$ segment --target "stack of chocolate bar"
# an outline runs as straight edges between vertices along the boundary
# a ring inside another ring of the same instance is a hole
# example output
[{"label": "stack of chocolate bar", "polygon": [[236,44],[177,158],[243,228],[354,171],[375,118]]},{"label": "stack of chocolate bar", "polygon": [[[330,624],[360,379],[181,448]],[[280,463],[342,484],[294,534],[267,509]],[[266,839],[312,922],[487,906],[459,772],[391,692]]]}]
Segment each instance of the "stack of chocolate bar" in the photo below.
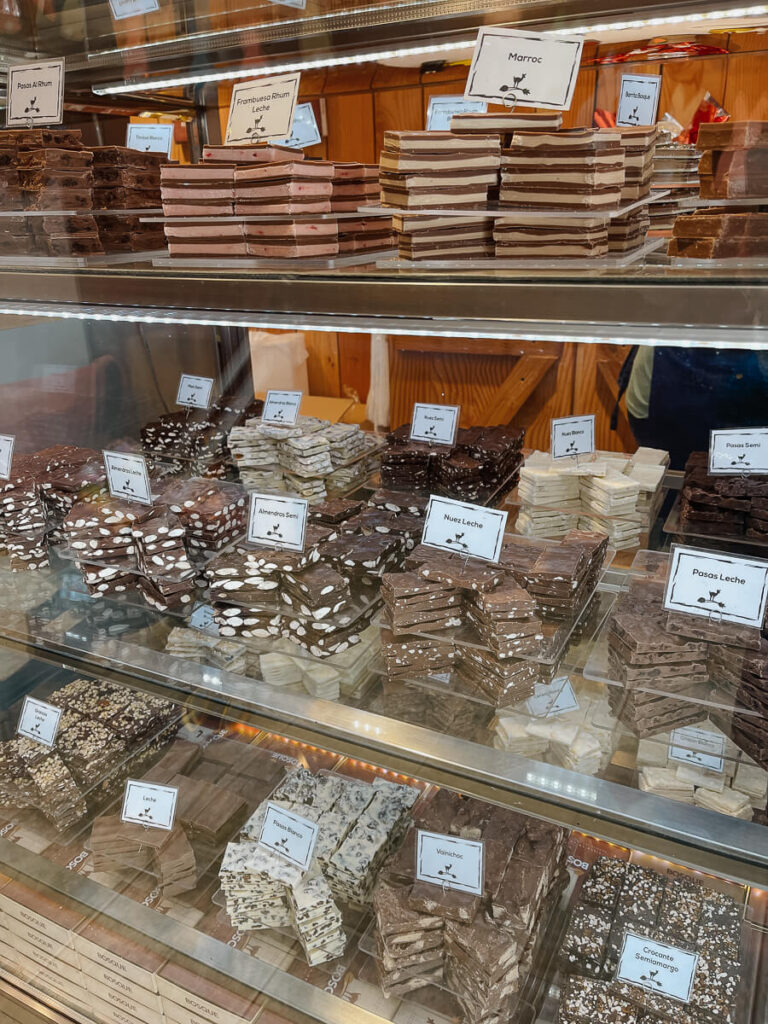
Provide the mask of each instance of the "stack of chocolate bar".
[{"label": "stack of chocolate bar", "polygon": [[[161,206],[161,189],[160,167],[168,161],[163,154],[139,151],[119,146],[106,146],[93,148],[94,208],[102,210],[137,210],[148,211]],[[164,248],[165,244],[162,226],[158,224],[142,224],[138,214],[123,216],[102,216],[97,219],[100,239],[106,252],[132,252]]]},{"label": "stack of chocolate bar", "polygon": [[37,479],[40,475],[41,460],[34,456],[14,455],[8,480],[0,480],[0,543],[4,544],[10,555],[10,567],[13,572],[31,570],[48,565],[48,549],[46,537],[47,521],[46,509],[40,495]]},{"label": "stack of chocolate bar", "polygon": [[496,258],[519,259],[600,258],[606,256],[610,250],[608,227],[604,218],[575,218],[565,215],[555,218],[545,216],[518,220],[512,217],[496,219],[493,223],[493,234]]},{"label": "stack of chocolate bar", "polygon": [[162,493],[159,503],[165,506],[178,517],[185,529],[185,537],[191,554],[215,552],[241,536],[245,530],[247,497],[239,486],[221,481],[193,478],[188,480],[169,483]]},{"label": "stack of chocolate bar", "polygon": [[[377,164],[348,163],[335,163],[332,186],[331,207],[332,212],[356,212],[360,207],[377,205],[379,201],[379,168]],[[379,252],[393,248],[395,242],[391,218],[366,216],[363,211],[360,219],[343,219],[338,222],[338,253]]]},{"label": "stack of chocolate bar", "polygon": [[618,132],[624,153],[625,178],[621,193],[621,201],[634,202],[649,195],[653,173],[658,130],[655,126],[643,127],[622,126],[608,131]]},{"label": "stack of chocolate bar", "polygon": [[728,121],[721,123],[707,123],[700,126],[696,147],[702,152],[699,164],[700,194],[703,199],[719,199],[768,198],[768,121]]},{"label": "stack of chocolate bar", "polygon": [[[459,258],[492,255],[491,222],[487,217],[471,216],[472,209],[483,210],[487,206],[489,188],[496,188],[501,149],[498,135],[455,135],[449,132],[389,132],[384,133],[384,144],[380,164],[381,204],[403,211],[393,221],[397,233],[400,256],[407,259],[432,258]],[[405,211],[427,211],[445,209],[467,209],[467,216],[458,218],[411,216]]]},{"label": "stack of chocolate bar", "polygon": [[710,475],[708,471],[709,457],[707,452],[693,452],[686,462],[680,509],[680,522],[683,532],[695,535],[768,537],[768,476],[759,474],[738,475],[738,465],[734,465],[734,475]]},{"label": "stack of chocolate bar", "polygon": [[[616,980],[617,967],[629,935],[638,936],[638,945],[645,943],[645,956],[666,958],[669,945],[686,950],[696,957],[684,1013],[685,1024],[707,1024],[735,1020],[742,971],[741,960],[742,906],[743,892],[734,897],[711,887],[690,873],[671,872],[665,876],[645,866],[608,857],[599,857],[591,867],[571,911],[571,920],[558,957],[564,977],[557,1020],[561,1024],[575,1024],[594,1019],[632,1022],[650,1018],[663,1024],[681,1020],[681,1001],[660,991],[652,968],[642,975],[642,984]],[[657,954],[654,942],[667,943]]]},{"label": "stack of chocolate bar", "polygon": [[700,156],[694,145],[683,145],[667,140],[657,142],[654,159],[654,165],[651,188],[653,192],[670,192],[667,196],[653,202],[648,208],[652,230],[667,230],[672,228],[676,216],[682,211],[684,202],[695,197],[699,186],[698,167]]},{"label": "stack of chocolate bar", "polygon": [[508,147],[516,133],[525,132],[552,132],[560,130],[562,123],[562,114],[558,112],[537,113],[514,110],[485,113],[479,112],[456,113],[452,115],[450,126],[451,133],[461,135],[485,135],[498,134],[502,148]]},{"label": "stack of chocolate bar", "polygon": [[64,829],[86,817],[89,807],[118,792],[129,775],[138,776],[172,738],[178,727],[182,708],[170,702],[97,679],[78,679],[46,696],[46,701],[63,710],[52,749],[22,737],[0,744],[0,793],[6,806],[34,808],[47,816],[58,829]]},{"label": "stack of chocolate bar", "polygon": [[768,213],[757,208],[734,211],[716,208],[699,210],[694,213],[678,216],[673,225],[673,236],[669,243],[668,252],[670,256],[701,259],[765,257],[768,253]]},{"label": "stack of chocolate bar", "polygon": [[619,206],[625,179],[625,157],[619,131],[582,128],[552,132],[516,133],[510,147],[502,152],[500,205],[535,209],[600,211],[611,210]]},{"label": "stack of chocolate bar", "polygon": [[[3,209],[23,208],[33,211],[51,210],[51,216],[4,219],[0,232],[4,238],[4,249],[18,243],[20,252],[39,252],[54,256],[84,255],[102,252],[95,218],[91,214],[94,205],[93,194],[92,154],[83,147],[80,130],[38,129],[9,130],[0,133],[0,157],[3,161],[3,177],[8,186],[3,191]],[[57,211],[70,211],[67,216]]]},{"label": "stack of chocolate bar", "polygon": [[[565,884],[566,831],[513,812],[440,789],[426,807],[414,813],[416,827],[408,833],[400,850],[385,863],[374,893],[376,960],[382,989],[387,996],[399,996],[432,985],[449,990],[459,1002],[464,1020],[474,1023],[515,1017],[519,992],[535,960],[539,938]],[[482,892],[479,896],[442,884],[417,880],[417,829],[482,842],[484,853]]]},{"label": "stack of chocolate bar", "polygon": [[510,426],[463,428],[458,431],[455,446],[433,446],[425,443],[409,441],[410,424],[405,424],[388,435],[388,447],[382,455],[381,477],[383,486],[392,490],[438,493],[473,502],[482,502],[491,495],[515,486],[518,469],[522,461],[522,446],[524,430]]},{"label": "stack of chocolate bar", "polygon": [[214,163],[190,166],[165,165],[161,167],[161,196],[163,215],[175,219],[163,225],[170,256],[194,256],[198,255],[226,257],[246,255],[242,222],[184,223],[184,217],[232,217],[234,210],[234,165]]}]

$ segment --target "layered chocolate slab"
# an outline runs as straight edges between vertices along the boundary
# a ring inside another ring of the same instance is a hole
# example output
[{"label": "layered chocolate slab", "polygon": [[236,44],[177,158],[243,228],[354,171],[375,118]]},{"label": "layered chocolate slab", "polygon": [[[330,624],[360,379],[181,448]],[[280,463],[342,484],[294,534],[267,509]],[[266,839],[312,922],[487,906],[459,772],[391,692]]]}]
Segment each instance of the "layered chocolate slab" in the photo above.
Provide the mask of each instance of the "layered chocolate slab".
[{"label": "layered chocolate slab", "polygon": [[493,234],[496,256],[507,259],[601,257],[607,255],[609,246],[606,222],[600,218],[570,218],[564,216],[556,219],[544,218],[539,221],[518,221],[502,218],[494,221]]},{"label": "layered chocolate slab", "polygon": [[733,212],[711,209],[680,216],[676,219],[668,249],[668,255],[687,258],[745,258],[768,255],[768,212],[762,212],[758,209]]}]

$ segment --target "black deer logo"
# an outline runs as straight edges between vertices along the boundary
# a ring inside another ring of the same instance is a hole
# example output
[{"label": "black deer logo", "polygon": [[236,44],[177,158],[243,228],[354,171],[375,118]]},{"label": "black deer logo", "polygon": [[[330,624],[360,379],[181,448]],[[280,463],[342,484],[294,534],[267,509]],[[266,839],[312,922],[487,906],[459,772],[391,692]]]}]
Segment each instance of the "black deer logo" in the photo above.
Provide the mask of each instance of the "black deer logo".
[{"label": "black deer logo", "polygon": [[151,822],[153,821],[152,809],[148,806],[141,811],[137,814],[138,818]]},{"label": "black deer logo", "polygon": [[654,970],[650,970],[648,975],[644,974],[640,976],[640,980],[648,982],[658,987],[659,988],[663,988],[663,984],[657,977],[659,969]]},{"label": "black deer logo", "polygon": [[284,418],[284,412],[282,409],[278,409],[274,414],[274,420],[279,420]]},{"label": "black deer logo", "polygon": [[444,869],[438,870],[437,874],[442,877],[446,879],[456,880],[456,876],[454,872],[453,866],[450,864],[445,864]]},{"label": "black deer logo", "polygon": [[703,604],[713,604],[722,609],[726,607],[725,603],[717,600],[717,599],[722,590],[719,589],[714,591],[709,591],[709,598],[701,597],[697,599],[697,602]]},{"label": "black deer logo", "polygon": [[455,533],[454,538],[446,538],[446,544],[455,546],[460,547],[465,550],[468,550],[468,546],[464,541],[463,543],[464,532],[460,533]]},{"label": "black deer logo", "polygon": [[282,837],[273,843],[273,848],[278,851],[283,851],[283,852],[288,850],[288,841],[287,837]]},{"label": "black deer logo", "polygon": [[520,75],[514,76],[511,85],[502,85],[499,91],[503,93],[507,93],[511,94],[505,99],[514,99],[520,96],[529,96],[530,90],[526,88],[522,88],[522,83],[527,77],[526,72]]},{"label": "black deer logo", "polygon": [[568,445],[566,449],[566,453],[575,452],[577,451],[577,447],[576,442],[572,440]]},{"label": "black deer logo", "polygon": [[730,464],[732,466],[743,466],[745,467],[750,465],[750,463],[746,456],[746,453],[741,453],[743,454],[738,455],[736,459],[732,460]]},{"label": "black deer logo", "polygon": [[30,101],[28,106],[25,108],[24,113],[28,114],[33,112],[36,113],[40,113],[40,108],[37,104],[37,97],[33,96]]},{"label": "black deer logo", "polygon": [[274,524],[273,528],[267,530],[266,532],[268,537],[273,537],[282,539],[283,535],[280,529],[280,523]]},{"label": "black deer logo", "polygon": [[264,128],[262,127],[263,115],[254,118],[254,123],[252,127],[246,130],[246,134],[261,134],[264,132]]},{"label": "black deer logo", "polygon": [[627,116],[627,121],[635,124],[639,124],[639,107],[637,106],[633,109],[632,113]]}]

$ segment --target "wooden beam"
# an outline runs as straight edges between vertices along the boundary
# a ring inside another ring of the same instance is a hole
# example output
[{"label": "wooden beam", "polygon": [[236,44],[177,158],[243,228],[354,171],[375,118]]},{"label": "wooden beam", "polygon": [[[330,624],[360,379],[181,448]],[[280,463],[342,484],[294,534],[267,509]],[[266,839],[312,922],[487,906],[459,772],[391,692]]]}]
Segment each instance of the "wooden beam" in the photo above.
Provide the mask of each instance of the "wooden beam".
[{"label": "wooden beam", "polygon": [[487,414],[486,420],[489,425],[496,425],[510,422],[519,411],[543,379],[552,366],[557,363],[557,356],[533,353],[521,356],[502,384]]}]

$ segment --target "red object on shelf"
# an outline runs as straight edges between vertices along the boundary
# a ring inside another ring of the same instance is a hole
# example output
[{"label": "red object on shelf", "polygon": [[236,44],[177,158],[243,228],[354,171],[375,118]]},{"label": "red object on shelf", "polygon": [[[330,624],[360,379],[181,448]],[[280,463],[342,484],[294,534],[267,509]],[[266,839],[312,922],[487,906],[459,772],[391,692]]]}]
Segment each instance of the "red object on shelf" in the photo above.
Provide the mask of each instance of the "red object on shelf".
[{"label": "red object on shelf", "polygon": [[720,104],[716,102],[710,93],[706,92],[692,118],[690,125],[682,132],[677,141],[686,144],[696,144],[700,125],[706,123],[717,123],[729,120],[730,116]]},{"label": "red object on shelf", "polygon": [[616,126],[616,116],[613,112],[600,108],[595,110],[593,117],[593,126],[599,128],[611,128]]}]

